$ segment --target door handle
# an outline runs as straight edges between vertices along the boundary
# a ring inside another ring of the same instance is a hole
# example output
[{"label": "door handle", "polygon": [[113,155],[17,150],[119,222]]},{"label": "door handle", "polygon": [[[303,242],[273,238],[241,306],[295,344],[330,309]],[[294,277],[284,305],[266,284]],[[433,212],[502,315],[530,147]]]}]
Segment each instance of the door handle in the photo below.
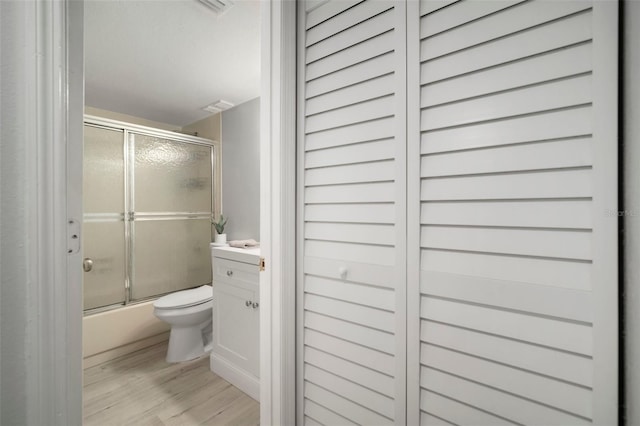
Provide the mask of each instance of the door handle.
[{"label": "door handle", "polygon": [[93,260],[90,258],[87,258],[83,259],[83,268],[84,272],[90,272],[93,268]]}]

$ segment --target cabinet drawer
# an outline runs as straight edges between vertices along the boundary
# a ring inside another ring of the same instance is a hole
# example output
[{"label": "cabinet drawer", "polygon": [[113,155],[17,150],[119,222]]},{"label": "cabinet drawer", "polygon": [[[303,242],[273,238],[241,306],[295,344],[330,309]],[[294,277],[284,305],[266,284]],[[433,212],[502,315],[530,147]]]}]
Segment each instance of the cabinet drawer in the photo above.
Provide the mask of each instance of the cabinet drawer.
[{"label": "cabinet drawer", "polygon": [[213,282],[220,281],[231,284],[235,284],[255,286],[259,283],[259,269],[257,265],[249,264],[215,257],[213,260],[213,269],[214,271]]}]

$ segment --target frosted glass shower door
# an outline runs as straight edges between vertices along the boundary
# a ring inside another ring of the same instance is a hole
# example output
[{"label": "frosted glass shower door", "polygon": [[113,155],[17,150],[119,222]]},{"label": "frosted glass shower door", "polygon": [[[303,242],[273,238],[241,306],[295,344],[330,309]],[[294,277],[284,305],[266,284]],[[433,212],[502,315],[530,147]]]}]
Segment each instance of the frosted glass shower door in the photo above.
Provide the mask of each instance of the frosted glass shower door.
[{"label": "frosted glass shower door", "polygon": [[83,182],[84,216],[83,231],[84,277],[83,281],[84,291],[84,310],[118,304],[123,304],[125,300],[126,254],[124,212],[124,180],[125,172],[123,131],[94,126],[84,125],[84,175]]},{"label": "frosted glass shower door", "polygon": [[209,246],[211,238],[212,196],[212,170],[213,148],[207,145],[166,139],[148,135],[131,133],[129,147],[132,160],[131,179],[133,183],[131,196],[132,208],[132,275],[131,300],[138,300],[161,294],[210,283],[212,279]]}]

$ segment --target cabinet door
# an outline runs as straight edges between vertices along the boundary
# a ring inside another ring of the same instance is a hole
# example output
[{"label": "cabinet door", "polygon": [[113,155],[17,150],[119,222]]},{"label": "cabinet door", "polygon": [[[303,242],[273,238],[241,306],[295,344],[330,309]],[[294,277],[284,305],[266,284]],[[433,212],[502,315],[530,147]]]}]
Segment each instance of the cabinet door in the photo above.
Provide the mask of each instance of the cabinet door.
[{"label": "cabinet door", "polygon": [[223,282],[214,282],[214,306],[213,310],[214,330],[214,345],[213,352],[229,361],[241,369],[258,377],[258,361],[259,339],[258,332],[259,328],[257,308],[253,308],[253,303],[257,302],[258,298],[257,291]]}]

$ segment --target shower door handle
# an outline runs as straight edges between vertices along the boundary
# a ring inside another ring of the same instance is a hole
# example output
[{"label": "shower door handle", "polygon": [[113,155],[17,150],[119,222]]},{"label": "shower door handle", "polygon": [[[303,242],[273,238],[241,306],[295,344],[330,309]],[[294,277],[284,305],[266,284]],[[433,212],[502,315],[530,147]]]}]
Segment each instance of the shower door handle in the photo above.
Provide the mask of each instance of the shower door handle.
[{"label": "shower door handle", "polygon": [[93,260],[89,258],[85,258],[84,260],[83,258],[83,268],[84,272],[90,272],[93,268]]}]

